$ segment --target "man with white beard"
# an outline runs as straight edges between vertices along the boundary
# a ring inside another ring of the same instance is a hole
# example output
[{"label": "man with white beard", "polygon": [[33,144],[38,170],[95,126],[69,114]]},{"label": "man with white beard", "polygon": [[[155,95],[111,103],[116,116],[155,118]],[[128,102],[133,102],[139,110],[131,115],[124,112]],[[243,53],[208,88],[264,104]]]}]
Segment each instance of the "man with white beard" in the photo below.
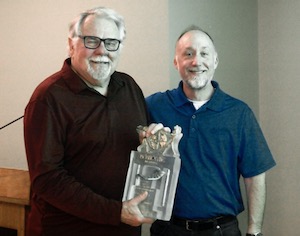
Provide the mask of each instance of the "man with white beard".
[{"label": "man with white beard", "polygon": [[131,150],[135,150],[139,144],[139,138],[135,128],[139,125],[147,126],[147,119],[145,101],[141,90],[132,77],[124,73],[117,72],[116,69],[125,37],[125,29],[123,18],[113,10],[99,7],[82,13],[70,24],[69,35],[69,52],[70,58],[66,59],[62,69],[45,80],[36,88],[25,110],[24,125],[25,144],[31,183],[32,196],[27,228],[27,235],[34,236],[52,236],[56,235],[73,236],[97,236],[101,235],[136,236],[141,235],[141,223],[151,223],[152,219],[144,218],[138,208],[138,203],[142,201],[147,197],[147,192],[129,201],[121,202]]}]

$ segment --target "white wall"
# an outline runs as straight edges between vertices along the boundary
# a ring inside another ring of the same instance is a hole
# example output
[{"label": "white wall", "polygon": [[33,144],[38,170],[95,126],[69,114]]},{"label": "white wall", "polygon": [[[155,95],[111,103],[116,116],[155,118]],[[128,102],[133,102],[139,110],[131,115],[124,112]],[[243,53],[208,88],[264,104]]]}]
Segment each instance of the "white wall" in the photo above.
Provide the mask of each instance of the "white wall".
[{"label": "white wall", "polygon": [[300,186],[299,182],[300,152],[299,138],[300,130],[300,108],[299,104],[300,98],[300,69],[299,65],[300,49],[300,1],[296,0],[265,0],[258,1],[259,54],[260,108],[260,119],[270,146],[277,161],[277,168],[268,175],[268,195],[265,222],[265,231],[266,235],[299,235],[300,229]]}]

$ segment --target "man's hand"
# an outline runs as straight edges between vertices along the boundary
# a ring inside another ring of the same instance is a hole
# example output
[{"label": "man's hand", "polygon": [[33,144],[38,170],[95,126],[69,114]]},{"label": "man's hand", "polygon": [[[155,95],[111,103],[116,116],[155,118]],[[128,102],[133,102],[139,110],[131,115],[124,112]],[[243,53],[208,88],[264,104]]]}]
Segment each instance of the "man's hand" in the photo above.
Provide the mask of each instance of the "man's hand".
[{"label": "man's hand", "polygon": [[140,211],[138,207],[138,204],[147,198],[148,194],[149,193],[145,192],[128,201],[124,201],[123,204],[121,214],[121,222],[133,226],[139,226],[144,223],[153,223],[154,219],[149,218],[145,218]]},{"label": "man's hand", "polygon": [[163,124],[159,123],[158,124],[154,123],[151,124],[147,127],[142,127],[142,128],[138,130],[140,142],[142,143],[143,139],[148,137],[154,134],[158,131],[162,129],[163,129],[168,132],[171,132],[171,129],[168,127],[164,127]]}]

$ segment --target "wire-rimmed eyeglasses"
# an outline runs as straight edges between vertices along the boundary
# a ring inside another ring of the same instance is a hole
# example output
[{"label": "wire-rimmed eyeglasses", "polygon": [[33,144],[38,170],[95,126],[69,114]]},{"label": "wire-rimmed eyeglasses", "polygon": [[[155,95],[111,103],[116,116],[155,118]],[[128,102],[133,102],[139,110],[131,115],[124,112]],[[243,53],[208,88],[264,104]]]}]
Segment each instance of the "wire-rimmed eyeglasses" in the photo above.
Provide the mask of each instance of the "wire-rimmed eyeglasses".
[{"label": "wire-rimmed eyeglasses", "polygon": [[86,48],[91,49],[95,49],[99,47],[101,43],[102,41],[107,51],[117,51],[121,42],[120,40],[111,38],[102,39],[98,37],[94,36],[83,36],[79,35],[78,37],[82,39],[83,39],[84,45]]}]

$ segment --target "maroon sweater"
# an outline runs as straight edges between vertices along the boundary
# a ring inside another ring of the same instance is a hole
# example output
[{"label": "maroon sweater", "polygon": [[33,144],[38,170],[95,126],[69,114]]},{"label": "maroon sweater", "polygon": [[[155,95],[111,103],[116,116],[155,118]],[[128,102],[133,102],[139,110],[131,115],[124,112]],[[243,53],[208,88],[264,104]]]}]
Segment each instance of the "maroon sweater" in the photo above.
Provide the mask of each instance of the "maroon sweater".
[{"label": "maroon sweater", "polygon": [[143,94],[139,87],[129,75],[118,72],[113,73],[109,86],[107,98],[86,85],[73,71],[70,66],[70,59],[67,59],[61,70],[43,81],[35,90],[25,110],[24,125],[24,131],[26,151],[31,181],[32,196],[31,201],[31,208],[27,228],[27,236],[66,236],[133,235],[140,235],[140,227],[131,227],[120,222],[121,209],[122,205],[121,201],[129,162],[130,151],[135,150],[139,143],[136,126],[147,124],[146,109]]}]

